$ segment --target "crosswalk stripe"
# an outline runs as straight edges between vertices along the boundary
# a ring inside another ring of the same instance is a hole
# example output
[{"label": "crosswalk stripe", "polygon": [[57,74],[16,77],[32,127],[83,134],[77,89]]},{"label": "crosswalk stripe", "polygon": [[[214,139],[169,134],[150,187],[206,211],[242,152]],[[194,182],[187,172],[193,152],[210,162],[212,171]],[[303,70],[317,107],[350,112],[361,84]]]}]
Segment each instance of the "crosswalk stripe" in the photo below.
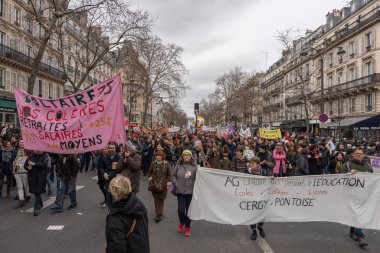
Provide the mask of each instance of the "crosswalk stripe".
[{"label": "crosswalk stripe", "polygon": [[[41,210],[45,209],[46,208],[55,203],[56,199],[56,197],[50,197],[50,198],[43,202],[43,208]],[[24,212],[31,213],[33,212],[33,208],[34,207],[30,208],[24,211]],[[77,191],[85,187],[86,186],[76,186],[76,191]]]}]

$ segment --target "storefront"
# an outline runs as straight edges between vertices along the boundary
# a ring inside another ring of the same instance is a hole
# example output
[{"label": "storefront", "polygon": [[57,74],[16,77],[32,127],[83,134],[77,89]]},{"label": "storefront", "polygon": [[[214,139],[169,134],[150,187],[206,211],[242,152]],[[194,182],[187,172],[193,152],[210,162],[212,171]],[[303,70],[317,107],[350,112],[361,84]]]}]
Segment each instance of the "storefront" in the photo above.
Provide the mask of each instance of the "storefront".
[{"label": "storefront", "polygon": [[16,103],[14,100],[2,99],[0,99],[0,124],[6,123],[10,123],[16,125],[14,126],[18,126],[17,110]]},{"label": "storefront", "polygon": [[360,139],[365,138],[380,139],[380,115],[376,115],[374,116],[367,116],[347,118],[341,119],[343,120],[336,121],[328,125],[329,133],[334,136],[338,136],[342,138],[355,138]]}]

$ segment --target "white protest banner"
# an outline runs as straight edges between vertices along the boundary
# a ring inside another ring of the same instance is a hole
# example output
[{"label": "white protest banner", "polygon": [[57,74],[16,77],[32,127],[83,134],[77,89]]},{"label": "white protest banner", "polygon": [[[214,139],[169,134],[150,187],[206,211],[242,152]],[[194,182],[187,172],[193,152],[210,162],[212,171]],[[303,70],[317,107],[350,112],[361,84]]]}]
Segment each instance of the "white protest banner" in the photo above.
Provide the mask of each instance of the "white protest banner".
[{"label": "white protest banner", "polygon": [[363,173],[351,174],[275,178],[256,176],[252,175],[206,168],[198,168],[193,195],[189,213],[189,217],[193,220],[205,220],[218,223],[237,225],[248,225],[260,222],[295,222],[326,221],[339,223],[360,228],[380,230],[380,174]]}]

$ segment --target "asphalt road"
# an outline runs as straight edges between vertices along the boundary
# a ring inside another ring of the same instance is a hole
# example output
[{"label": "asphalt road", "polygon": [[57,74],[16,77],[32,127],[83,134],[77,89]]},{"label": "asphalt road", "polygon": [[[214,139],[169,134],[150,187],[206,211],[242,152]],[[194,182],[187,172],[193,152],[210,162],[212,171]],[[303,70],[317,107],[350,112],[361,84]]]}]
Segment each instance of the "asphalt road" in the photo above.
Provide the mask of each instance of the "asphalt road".
[{"label": "asphalt road", "polygon": [[[168,252],[192,252],[196,253],[217,252],[275,252],[286,253],[353,252],[380,252],[380,231],[365,231],[366,238],[369,243],[369,247],[365,249],[360,249],[356,242],[348,238],[348,227],[333,223],[314,222],[304,223],[268,223],[264,225],[267,236],[264,241],[259,237],[257,241],[251,241],[249,228],[245,226],[232,226],[216,224],[204,221],[196,221],[192,222],[191,237],[187,238],[175,231],[178,225],[176,199],[169,194],[165,204],[163,220],[158,224],[153,222],[154,214],[153,198],[147,190],[147,177],[142,177],[138,196],[147,207],[150,222],[149,226],[151,253]],[[0,253],[104,253],[105,241],[104,229],[107,210],[101,208],[99,204],[102,200],[102,196],[94,179],[95,173],[87,172],[78,175],[77,186],[84,186],[77,191],[78,208],[57,214],[50,214],[46,206],[36,218],[30,211],[33,200],[23,209],[14,210],[17,200],[0,198]],[[43,199],[47,203],[53,203],[54,200],[44,194]],[[60,230],[47,230],[51,226],[65,226]],[[69,200],[65,200],[65,208],[70,204]],[[12,191],[12,196],[16,196],[16,191]]]}]

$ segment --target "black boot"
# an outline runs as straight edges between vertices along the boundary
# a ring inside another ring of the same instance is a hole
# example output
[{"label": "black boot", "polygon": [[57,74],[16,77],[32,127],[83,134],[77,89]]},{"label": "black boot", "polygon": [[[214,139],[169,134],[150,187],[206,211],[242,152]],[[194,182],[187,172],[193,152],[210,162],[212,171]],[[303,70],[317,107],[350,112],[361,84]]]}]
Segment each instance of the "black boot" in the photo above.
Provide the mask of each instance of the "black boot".
[{"label": "black boot", "polygon": [[257,238],[257,231],[255,230],[253,230],[251,236],[251,240],[256,240]]},{"label": "black boot", "polygon": [[156,223],[160,222],[161,218],[160,220],[160,215],[156,215],[156,218],[155,216],[154,220]]},{"label": "black boot", "polygon": [[355,229],[354,228],[350,228],[350,232],[349,235],[353,240],[358,241],[358,239],[355,233]]},{"label": "black boot", "polygon": [[264,238],[265,238],[265,233],[263,229],[264,228],[259,226],[258,229],[261,237]]}]

